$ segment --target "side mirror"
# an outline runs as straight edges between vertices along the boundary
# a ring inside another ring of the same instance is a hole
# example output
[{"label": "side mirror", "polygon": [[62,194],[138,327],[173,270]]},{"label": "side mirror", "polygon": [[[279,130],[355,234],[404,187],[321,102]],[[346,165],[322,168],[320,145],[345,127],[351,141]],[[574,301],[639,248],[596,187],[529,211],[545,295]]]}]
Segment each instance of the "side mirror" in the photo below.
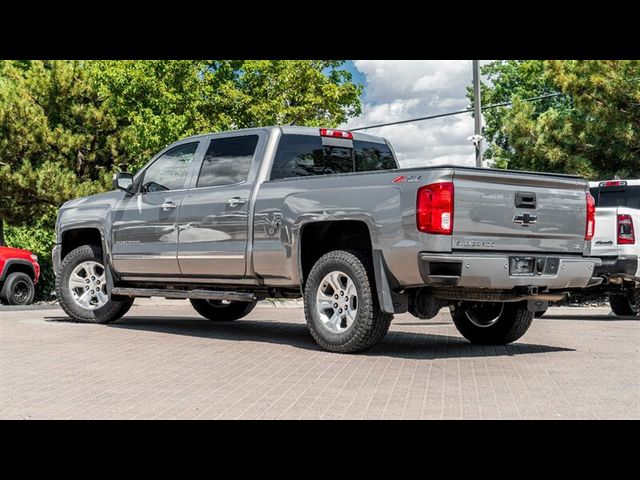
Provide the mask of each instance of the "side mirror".
[{"label": "side mirror", "polygon": [[114,173],[113,180],[113,188],[123,190],[128,193],[133,193],[131,189],[133,185],[133,175],[129,173],[125,172]]}]

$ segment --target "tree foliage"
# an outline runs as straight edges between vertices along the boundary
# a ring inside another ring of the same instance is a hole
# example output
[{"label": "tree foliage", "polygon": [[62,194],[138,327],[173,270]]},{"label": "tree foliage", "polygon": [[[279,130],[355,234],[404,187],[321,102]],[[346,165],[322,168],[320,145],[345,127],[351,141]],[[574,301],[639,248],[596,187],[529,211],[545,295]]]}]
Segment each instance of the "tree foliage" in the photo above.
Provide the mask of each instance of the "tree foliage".
[{"label": "tree foliage", "polygon": [[59,205],[67,199],[106,190],[113,170],[135,170],[166,145],[190,134],[275,124],[324,125],[333,127],[360,113],[360,86],[353,83],[349,72],[341,68],[341,61],[226,61],[204,60],[170,61],[4,61],[0,62],[0,216],[11,223],[52,225]]},{"label": "tree foliage", "polygon": [[[483,85],[483,105],[512,101],[512,106],[485,111],[485,135],[490,142],[486,157],[497,167],[530,170],[575,173],[589,178],[636,177],[640,176],[640,61],[633,60],[617,61],[570,61],[566,60],[530,61],[498,61],[485,66],[482,72],[489,77],[489,82]],[[528,103],[522,99],[553,93],[562,95]]]}]

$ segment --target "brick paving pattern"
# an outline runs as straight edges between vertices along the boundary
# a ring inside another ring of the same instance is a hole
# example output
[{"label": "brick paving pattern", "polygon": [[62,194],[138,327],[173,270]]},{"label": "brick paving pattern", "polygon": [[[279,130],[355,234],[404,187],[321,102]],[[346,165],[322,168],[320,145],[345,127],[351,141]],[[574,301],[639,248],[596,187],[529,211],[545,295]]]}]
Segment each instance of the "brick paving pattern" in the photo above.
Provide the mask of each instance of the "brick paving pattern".
[{"label": "brick paving pattern", "polygon": [[527,334],[517,343],[504,347],[472,346],[459,335],[445,310],[434,320],[422,321],[408,315],[397,315],[384,342],[369,354],[344,355],[321,352],[308,334],[301,309],[258,306],[246,319],[230,323],[216,323],[199,318],[187,303],[148,300],[137,303],[125,319],[111,325],[91,325],[66,322],[59,309],[20,311],[0,307],[0,418],[5,419],[492,419],[640,419],[640,320],[611,317],[608,309],[554,308],[542,319],[537,319]]}]

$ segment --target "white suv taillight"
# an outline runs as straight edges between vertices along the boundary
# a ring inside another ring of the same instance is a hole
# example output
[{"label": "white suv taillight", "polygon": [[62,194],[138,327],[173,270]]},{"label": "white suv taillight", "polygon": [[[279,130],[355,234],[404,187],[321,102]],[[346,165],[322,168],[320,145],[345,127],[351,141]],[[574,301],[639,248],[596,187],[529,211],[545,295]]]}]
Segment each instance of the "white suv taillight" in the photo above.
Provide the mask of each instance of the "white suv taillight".
[{"label": "white suv taillight", "polygon": [[585,235],[585,240],[590,241],[594,237],[595,229],[596,206],[594,197],[588,192],[586,194],[587,209],[587,213]]},{"label": "white suv taillight", "polygon": [[630,215],[623,214],[619,214],[617,217],[617,243],[620,245],[630,245],[635,244],[635,239],[633,221]]},{"label": "white suv taillight", "polygon": [[433,234],[451,235],[453,230],[454,186],[452,182],[441,182],[424,186],[419,188],[417,193],[416,212],[416,219],[417,229],[422,232]]}]

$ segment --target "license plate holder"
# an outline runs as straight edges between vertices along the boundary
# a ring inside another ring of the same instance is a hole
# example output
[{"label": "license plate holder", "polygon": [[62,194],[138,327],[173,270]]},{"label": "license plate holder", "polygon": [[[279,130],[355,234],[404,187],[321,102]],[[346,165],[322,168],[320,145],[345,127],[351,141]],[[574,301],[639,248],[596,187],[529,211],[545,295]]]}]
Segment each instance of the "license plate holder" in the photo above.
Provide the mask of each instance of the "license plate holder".
[{"label": "license plate holder", "polygon": [[532,276],[536,275],[537,271],[537,258],[528,256],[513,256],[509,258],[509,271],[511,276]]}]

